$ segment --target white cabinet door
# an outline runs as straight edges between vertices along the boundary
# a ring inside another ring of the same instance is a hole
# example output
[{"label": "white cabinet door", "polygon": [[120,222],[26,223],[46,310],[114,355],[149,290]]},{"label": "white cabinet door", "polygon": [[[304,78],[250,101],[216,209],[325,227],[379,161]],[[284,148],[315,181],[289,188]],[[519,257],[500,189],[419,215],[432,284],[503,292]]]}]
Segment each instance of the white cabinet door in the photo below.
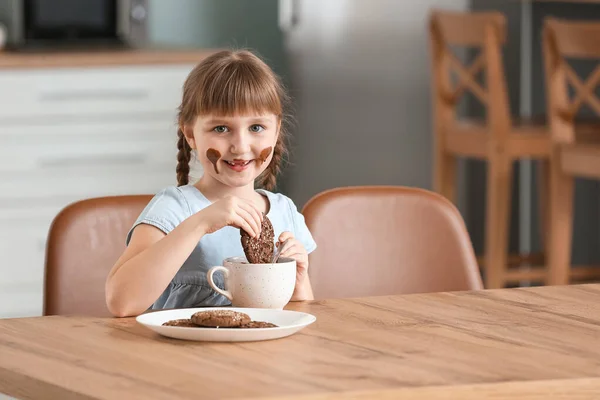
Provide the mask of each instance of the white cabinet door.
[{"label": "white cabinet door", "polygon": [[0,191],[0,318],[41,315],[42,305],[45,250],[48,229],[53,219],[62,208],[75,201],[92,197],[127,194],[153,194],[168,185],[176,184],[176,117],[183,83],[192,66],[134,67],[72,70],[0,72]]},{"label": "white cabinet door", "polygon": [[42,308],[42,288],[46,238],[49,227],[55,215],[68,204],[81,199],[100,196],[126,194],[153,194],[165,186],[175,184],[176,151],[174,126],[168,118],[114,123],[97,123],[89,125],[63,125],[37,129],[26,127],[3,128],[0,139],[0,317],[40,315]]},{"label": "white cabinet door", "polygon": [[45,117],[84,116],[101,115],[107,118],[123,115],[161,111],[172,111],[181,99],[181,91],[184,80],[191,69],[192,65],[176,65],[174,66],[138,66],[95,68],[81,68],[18,70],[0,71],[0,122]]},{"label": "white cabinet door", "polygon": [[41,315],[42,309],[42,285],[44,273],[44,262],[47,231],[57,207],[38,210],[31,207],[22,207],[21,212],[16,212],[14,208],[7,208],[3,205],[0,212],[0,265],[0,318],[7,317],[16,317]]},{"label": "white cabinet door", "polygon": [[91,124],[77,123],[35,127],[31,126],[3,127],[0,133],[0,198],[7,200],[44,199],[58,197],[88,197],[146,191],[162,185],[175,183],[176,150],[176,126],[169,116],[149,117],[116,122],[103,122],[99,120]]}]

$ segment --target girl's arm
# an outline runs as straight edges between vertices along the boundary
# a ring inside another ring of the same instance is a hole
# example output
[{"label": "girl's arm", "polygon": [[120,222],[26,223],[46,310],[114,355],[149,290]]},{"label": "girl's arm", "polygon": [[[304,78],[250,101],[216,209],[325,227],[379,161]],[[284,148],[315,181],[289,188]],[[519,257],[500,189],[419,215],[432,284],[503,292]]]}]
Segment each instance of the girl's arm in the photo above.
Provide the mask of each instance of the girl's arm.
[{"label": "girl's arm", "polygon": [[151,225],[141,224],[135,228],[128,246],[123,254],[115,264],[109,274],[106,283],[106,300],[109,311],[114,315],[120,317],[137,315],[145,311],[161,294],[205,234],[213,232],[227,225],[240,227],[245,230],[252,236],[259,236],[262,214],[250,202],[234,197],[228,197],[214,203],[208,207],[186,219],[168,234]]},{"label": "girl's arm", "polygon": [[184,221],[167,235],[153,225],[140,224],[134,230],[128,247],[116,263],[109,274],[106,284],[106,299],[108,308],[111,313],[118,317],[137,315],[143,312],[157,299],[167,286],[206,232],[206,228],[198,220],[200,215],[196,214]]}]

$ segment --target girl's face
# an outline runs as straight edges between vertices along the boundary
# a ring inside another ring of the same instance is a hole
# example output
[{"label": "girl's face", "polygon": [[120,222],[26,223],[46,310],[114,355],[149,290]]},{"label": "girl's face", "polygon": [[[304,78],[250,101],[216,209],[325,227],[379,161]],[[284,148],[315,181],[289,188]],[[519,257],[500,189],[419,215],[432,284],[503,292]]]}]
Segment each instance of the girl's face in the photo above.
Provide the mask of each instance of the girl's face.
[{"label": "girl's face", "polygon": [[262,115],[221,117],[207,115],[198,117],[193,125],[184,127],[184,133],[192,149],[196,149],[198,159],[202,165],[205,174],[230,187],[240,187],[252,184],[257,177],[265,170],[270,163],[277,139],[280,126],[277,116],[273,114]]}]

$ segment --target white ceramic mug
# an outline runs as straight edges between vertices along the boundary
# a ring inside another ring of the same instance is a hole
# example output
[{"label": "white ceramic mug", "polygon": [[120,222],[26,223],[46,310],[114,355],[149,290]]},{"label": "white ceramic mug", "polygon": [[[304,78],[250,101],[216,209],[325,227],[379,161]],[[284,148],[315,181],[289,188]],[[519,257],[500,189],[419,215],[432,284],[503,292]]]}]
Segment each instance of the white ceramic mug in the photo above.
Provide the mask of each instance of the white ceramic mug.
[{"label": "white ceramic mug", "polygon": [[[248,263],[245,257],[233,257],[223,260],[223,266],[211,267],[207,274],[207,278],[210,285],[214,290],[228,298],[234,307],[282,309],[292,297],[295,285],[296,275],[296,263],[294,259],[281,257],[277,263],[252,264]],[[226,290],[222,290],[214,284],[213,274],[218,271],[224,272]]]}]

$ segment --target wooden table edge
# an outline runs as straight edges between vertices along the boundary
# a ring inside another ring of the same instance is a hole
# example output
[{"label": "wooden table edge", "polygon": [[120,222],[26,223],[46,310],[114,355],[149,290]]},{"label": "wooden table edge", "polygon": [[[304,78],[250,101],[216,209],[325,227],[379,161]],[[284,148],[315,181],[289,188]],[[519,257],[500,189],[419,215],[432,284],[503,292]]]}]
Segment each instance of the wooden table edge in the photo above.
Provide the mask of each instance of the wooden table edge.
[{"label": "wooden table edge", "polygon": [[324,393],[285,396],[255,397],[249,397],[244,399],[263,400],[323,400],[344,399],[355,400],[378,399],[384,400],[399,399],[444,399],[453,398],[465,400],[486,399],[502,399],[506,398],[526,400],[557,399],[566,399],[583,400],[600,398],[600,377],[539,380],[525,381],[512,381],[476,384],[428,386],[346,392]]}]

